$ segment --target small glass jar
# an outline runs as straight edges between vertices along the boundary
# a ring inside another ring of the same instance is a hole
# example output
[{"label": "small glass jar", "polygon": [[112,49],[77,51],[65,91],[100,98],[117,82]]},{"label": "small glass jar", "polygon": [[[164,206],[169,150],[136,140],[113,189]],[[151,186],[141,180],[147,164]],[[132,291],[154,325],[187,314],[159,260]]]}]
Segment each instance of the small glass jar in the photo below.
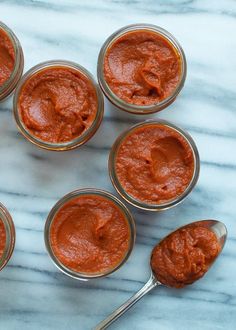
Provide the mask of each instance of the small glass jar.
[{"label": "small glass jar", "polygon": [[11,29],[7,26],[4,23],[0,22],[0,30],[3,30],[6,34],[11,42],[13,46],[15,55],[15,61],[13,70],[8,80],[3,83],[4,84],[0,86],[0,102],[7,98],[12,93],[20,79],[22,75],[24,66],[24,58],[22,48],[20,43],[18,39]]},{"label": "small glass jar", "polygon": [[[116,197],[110,193],[106,191],[98,189],[88,188],[83,189],[79,189],[71,192],[60,199],[54,206],[51,210],[48,216],[45,224],[44,233],[44,237],[46,248],[52,260],[58,269],[70,277],[80,280],[85,281],[93,279],[100,278],[107,276],[119,269],[128,259],[133,249],[135,241],[136,233],[135,223],[133,218],[131,214],[125,205]],[[60,261],[54,253],[50,241],[50,229],[54,219],[57,213],[67,202],[72,200],[77,197],[81,196],[84,195],[91,195],[100,196],[114,203],[124,215],[127,221],[130,233],[129,247],[126,254],[122,260],[114,267],[105,272],[106,271],[93,274],[77,272],[67,267],[62,263]]]},{"label": "small glass jar", "polygon": [[[98,85],[91,74],[83,67],[76,63],[68,61],[62,60],[53,60],[38,64],[25,73],[17,87],[14,96],[14,115],[17,126],[19,130],[24,136],[28,140],[35,145],[44,149],[55,151],[65,151],[70,150],[76,148],[80,146],[89,140],[95,133],[99,127],[101,123],[103,117],[104,109],[104,104],[103,95]],[[77,71],[89,80],[94,88],[96,92],[97,100],[97,112],[94,120],[91,126],[82,133],[81,135],[74,139],[66,142],[54,143],[49,142],[42,140],[38,138],[29,131],[25,125],[21,117],[20,111],[18,105],[18,101],[20,96],[21,90],[25,83],[36,74],[50,68],[60,68],[71,69]]]},{"label": "small glass jar", "polygon": [[[137,114],[141,114],[145,115],[157,112],[165,108],[171,104],[175,100],[177,96],[180,92],[184,85],[186,77],[187,69],[187,65],[185,55],[183,50],[178,41],[167,31],[160,27],[154,25],[148,24],[134,24],[132,25],[126,26],[113,33],[105,42],[102,47],[99,54],[97,68],[97,74],[99,83],[104,93],[111,103],[120,109],[130,113]],[[148,105],[137,105],[128,103],[117,96],[111,89],[105,79],[103,70],[104,64],[104,60],[107,50],[111,47],[114,42],[122,36],[129,33],[135,31],[148,31],[153,32],[158,34],[168,41],[172,46],[178,56],[180,60],[181,68],[181,72],[179,81],[174,91],[171,95],[159,102],[154,104]]]},{"label": "small glass jar", "polygon": [[15,229],[14,224],[12,218],[10,214],[3,204],[0,203],[0,221],[2,221],[5,229],[6,236],[6,240],[5,247],[3,253],[0,257],[0,270],[1,270],[5,267],[8,262],[9,261],[14,249],[15,243]]},{"label": "small glass jar", "polygon": [[[108,164],[110,178],[112,183],[114,187],[121,197],[127,201],[130,204],[140,209],[151,211],[162,211],[170,208],[175,206],[184,200],[192,190],[196,184],[198,180],[200,169],[200,160],[198,151],[195,143],[190,135],[186,132],[180,128],[169,122],[164,120],[147,120],[147,121],[137,124],[133,126],[125,131],[117,138],[112,147],[110,152]],[[134,198],[125,191],[118,179],[116,172],[116,156],[118,151],[121,144],[128,135],[134,130],[139,127],[151,124],[156,124],[163,125],[174,130],[182,136],[186,141],[190,147],[193,155],[194,165],[193,175],[189,184],[182,194],[178,196],[174,199],[170,199],[169,201],[163,203],[155,204],[149,204]]]}]

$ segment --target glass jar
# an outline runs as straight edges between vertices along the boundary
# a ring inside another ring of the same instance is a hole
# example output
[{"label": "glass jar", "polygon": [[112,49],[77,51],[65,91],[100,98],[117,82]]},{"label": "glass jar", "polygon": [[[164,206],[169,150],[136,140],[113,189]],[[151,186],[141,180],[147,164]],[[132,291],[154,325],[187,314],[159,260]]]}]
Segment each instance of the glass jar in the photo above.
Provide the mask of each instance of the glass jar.
[{"label": "glass jar", "polygon": [[3,31],[7,36],[13,45],[15,57],[15,61],[13,70],[8,80],[5,81],[0,87],[0,102],[7,98],[13,91],[14,90],[22,75],[24,66],[24,58],[22,48],[20,43],[18,39],[11,29],[7,26],[4,23],[0,22],[0,30],[4,30]]},{"label": "glass jar", "polygon": [[0,257],[0,270],[1,270],[5,267],[8,262],[9,261],[14,249],[15,243],[15,229],[14,224],[12,218],[10,214],[3,204],[0,203],[0,221],[2,221],[5,229],[6,237],[5,247],[1,256]]},{"label": "glass jar", "polygon": [[[73,62],[61,60],[53,60],[38,64],[25,73],[17,87],[14,96],[14,114],[15,120],[19,130],[24,136],[28,140],[32,143],[44,149],[55,151],[64,151],[76,148],[80,146],[89,140],[95,133],[99,127],[101,123],[103,117],[104,109],[104,104],[103,95],[98,85],[91,74],[84,68],[78,64]],[[35,75],[40,72],[52,68],[59,68],[70,69],[74,71],[77,71],[90,81],[95,90],[97,98],[97,110],[95,118],[93,122],[90,127],[85,130],[81,135],[72,140],[66,142],[54,143],[49,142],[39,139],[28,130],[21,117],[20,111],[18,106],[18,102],[20,95],[22,89],[25,83]]]},{"label": "glass jar", "polygon": [[[61,198],[55,205],[51,210],[48,216],[45,224],[44,233],[44,237],[46,248],[52,260],[59,270],[65,274],[73,278],[80,280],[86,281],[92,279],[104,277],[114,272],[120,268],[128,259],[131,253],[134,246],[136,234],[135,223],[133,218],[131,214],[125,205],[116,197],[110,193],[106,191],[98,189],[88,188],[73,191]],[[128,249],[123,259],[114,267],[106,271],[93,274],[85,273],[78,272],[71,269],[64,265],[57,257],[54,253],[50,240],[50,229],[54,219],[58,211],[68,202],[83,195],[91,195],[100,196],[115,204],[123,214],[128,224],[130,234],[129,245]]]},{"label": "glass jar", "polygon": [[[97,68],[97,74],[99,83],[104,93],[111,103],[120,109],[126,111],[130,113],[139,114],[149,114],[157,112],[165,108],[171,104],[175,100],[177,96],[180,92],[183,87],[186,78],[187,66],[185,55],[183,50],[178,41],[167,31],[160,27],[154,25],[148,24],[135,24],[126,26],[113,33],[105,42],[102,47],[99,54]],[[180,78],[178,83],[173,93],[166,98],[159,102],[149,105],[137,105],[128,103],[117,96],[111,89],[106,81],[103,68],[104,66],[104,60],[107,50],[111,47],[114,42],[124,35],[136,31],[146,31],[153,32],[158,34],[170,43],[173,48],[178,56],[180,61],[181,69]]]},{"label": "glass jar", "polygon": [[[151,211],[160,211],[168,209],[175,206],[184,200],[187,196],[192,190],[196,184],[198,180],[200,168],[200,163],[199,154],[195,143],[190,135],[182,129],[167,121],[163,120],[147,120],[147,121],[137,124],[133,126],[125,131],[117,138],[112,147],[110,152],[108,164],[110,178],[114,187],[121,197],[127,201],[130,204],[140,209]],[[163,125],[174,130],[182,136],[188,144],[192,152],[194,164],[194,168],[193,173],[191,180],[189,184],[182,194],[173,199],[171,199],[163,203],[156,204],[146,203],[137,199],[136,199],[126,192],[119,181],[118,177],[116,173],[116,159],[117,153],[121,144],[130,133],[134,130],[139,127],[143,127],[150,124],[154,124]]]}]

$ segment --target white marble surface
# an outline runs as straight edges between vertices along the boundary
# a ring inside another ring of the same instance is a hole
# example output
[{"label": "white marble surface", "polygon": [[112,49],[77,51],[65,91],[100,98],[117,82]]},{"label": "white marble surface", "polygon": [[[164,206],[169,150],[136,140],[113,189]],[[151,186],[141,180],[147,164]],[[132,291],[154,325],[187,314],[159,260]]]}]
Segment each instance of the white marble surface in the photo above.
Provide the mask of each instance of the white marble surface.
[{"label": "white marble surface", "polygon": [[182,45],[186,53],[188,64],[188,74],[185,88],[175,103],[154,117],[168,119],[188,130],[197,143],[201,158],[201,174],[197,187],[182,204],[171,210],[158,214],[152,214],[132,209],[137,223],[137,242],[131,258],[121,270],[105,279],[84,283],[68,278],[56,269],[46,253],[43,238],[43,229],[46,216],[53,204],[66,193],[76,188],[96,186],[114,192],[107,173],[107,160],[109,149],[115,138],[124,128],[143,119],[122,113],[106,104],[105,117],[102,125],[94,138],[81,148],[67,153],[56,153],[43,151],[28,143],[17,131],[12,114],[12,98],[0,105],[0,201],[6,205],[13,216],[17,232],[16,248],[8,265],[0,274],[0,330],[69,329],[90,329],[139,288],[148,278],[148,258],[153,245],[171,230],[194,219],[213,218],[222,220],[228,227],[229,237],[222,255],[204,279],[183,290],[158,289],[147,296],[128,313],[110,328],[115,329],[156,329],[161,330],[186,329],[236,329],[236,266],[235,261],[236,241],[235,210],[236,188],[236,81],[235,77],[236,67],[236,2],[232,0],[219,1],[209,0],[169,1],[151,0],[97,0],[93,1],[65,0],[0,0],[0,19],[13,29],[21,41],[25,55],[25,70],[42,61],[61,58],[75,61],[83,65],[95,75],[97,55],[105,38],[115,30],[130,23],[143,22],[159,25],[173,33]]}]

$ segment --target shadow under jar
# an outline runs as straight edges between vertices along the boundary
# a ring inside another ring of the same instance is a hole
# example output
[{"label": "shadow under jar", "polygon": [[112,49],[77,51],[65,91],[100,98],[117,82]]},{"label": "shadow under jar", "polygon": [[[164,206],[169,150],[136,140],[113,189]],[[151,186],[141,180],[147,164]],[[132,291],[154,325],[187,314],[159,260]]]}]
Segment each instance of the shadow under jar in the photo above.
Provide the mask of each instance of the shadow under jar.
[{"label": "shadow under jar", "polygon": [[54,60],[39,64],[29,70],[22,78],[16,90],[14,97],[14,115],[18,128],[27,140],[42,148],[55,151],[63,151],[73,149],[83,144],[93,136],[99,127],[103,117],[104,105],[102,92],[90,73],[83,67],[73,62],[58,60]]},{"label": "shadow under jar", "polygon": [[110,152],[109,161],[109,172],[112,183],[119,194],[129,203],[141,209],[153,211],[159,211],[167,209],[180,203],[193,189],[198,179],[200,167],[200,162],[197,148],[193,140],[189,134],[171,123],[163,120],[150,120],[136,125],[127,130],[120,135],[115,142]]},{"label": "shadow under jar", "polygon": [[15,245],[15,229],[13,221],[8,211],[3,204],[0,203],[0,270],[2,270],[6,265],[10,259]]},{"label": "shadow under jar", "polygon": [[0,102],[7,98],[12,92],[16,86],[20,79],[22,75],[24,64],[24,58],[22,48],[20,43],[18,39],[11,29],[7,26],[4,23],[0,22]]},{"label": "shadow under jar", "polygon": [[127,260],[131,253],[134,245],[136,232],[133,217],[126,207],[121,201],[111,194],[102,190],[88,188],[74,191],[68,194],[58,201],[49,214],[45,224],[44,236],[46,248],[53,262],[62,272],[71,277],[80,280],[86,280],[103,277],[108,275],[119,269]]},{"label": "shadow under jar", "polygon": [[122,28],[114,33],[106,40],[101,49],[98,60],[97,73],[99,83],[104,93],[113,104],[122,110],[136,114],[149,114],[157,112],[165,108],[173,102],[183,87],[186,76],[187,66],[184,52],[177,40],[167,31],[157,26],[149,24],[134,24]]}]

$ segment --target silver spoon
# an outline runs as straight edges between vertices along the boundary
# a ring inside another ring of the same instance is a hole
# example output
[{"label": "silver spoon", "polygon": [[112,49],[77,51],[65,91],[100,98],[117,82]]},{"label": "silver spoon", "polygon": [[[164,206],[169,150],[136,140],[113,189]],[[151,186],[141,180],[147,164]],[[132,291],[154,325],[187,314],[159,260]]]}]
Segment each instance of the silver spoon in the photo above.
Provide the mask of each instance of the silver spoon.
[{"label": "silver spoon", "polygon": [[[106,318],[97,325],[93,330],[100,330],[105,329],[109,326],[123,314],[131,308],[135,304],[146,294],[158,285],[164,285],[156,279],[151,268],[151,275],[149,279],[145,285],[135,294]],[[216,236],[221,247],[221,252],[224,246],[227,236],[227,231],[226,227],[222,222],[215,220],[203,220],[201,221],[194,222],[191,224],[201,222],[201,226],[202,225],[208,228],[214,232]],[[188,227],[188,224],[180,228]],[[218,255],[219,256],[220,252]]]}]

